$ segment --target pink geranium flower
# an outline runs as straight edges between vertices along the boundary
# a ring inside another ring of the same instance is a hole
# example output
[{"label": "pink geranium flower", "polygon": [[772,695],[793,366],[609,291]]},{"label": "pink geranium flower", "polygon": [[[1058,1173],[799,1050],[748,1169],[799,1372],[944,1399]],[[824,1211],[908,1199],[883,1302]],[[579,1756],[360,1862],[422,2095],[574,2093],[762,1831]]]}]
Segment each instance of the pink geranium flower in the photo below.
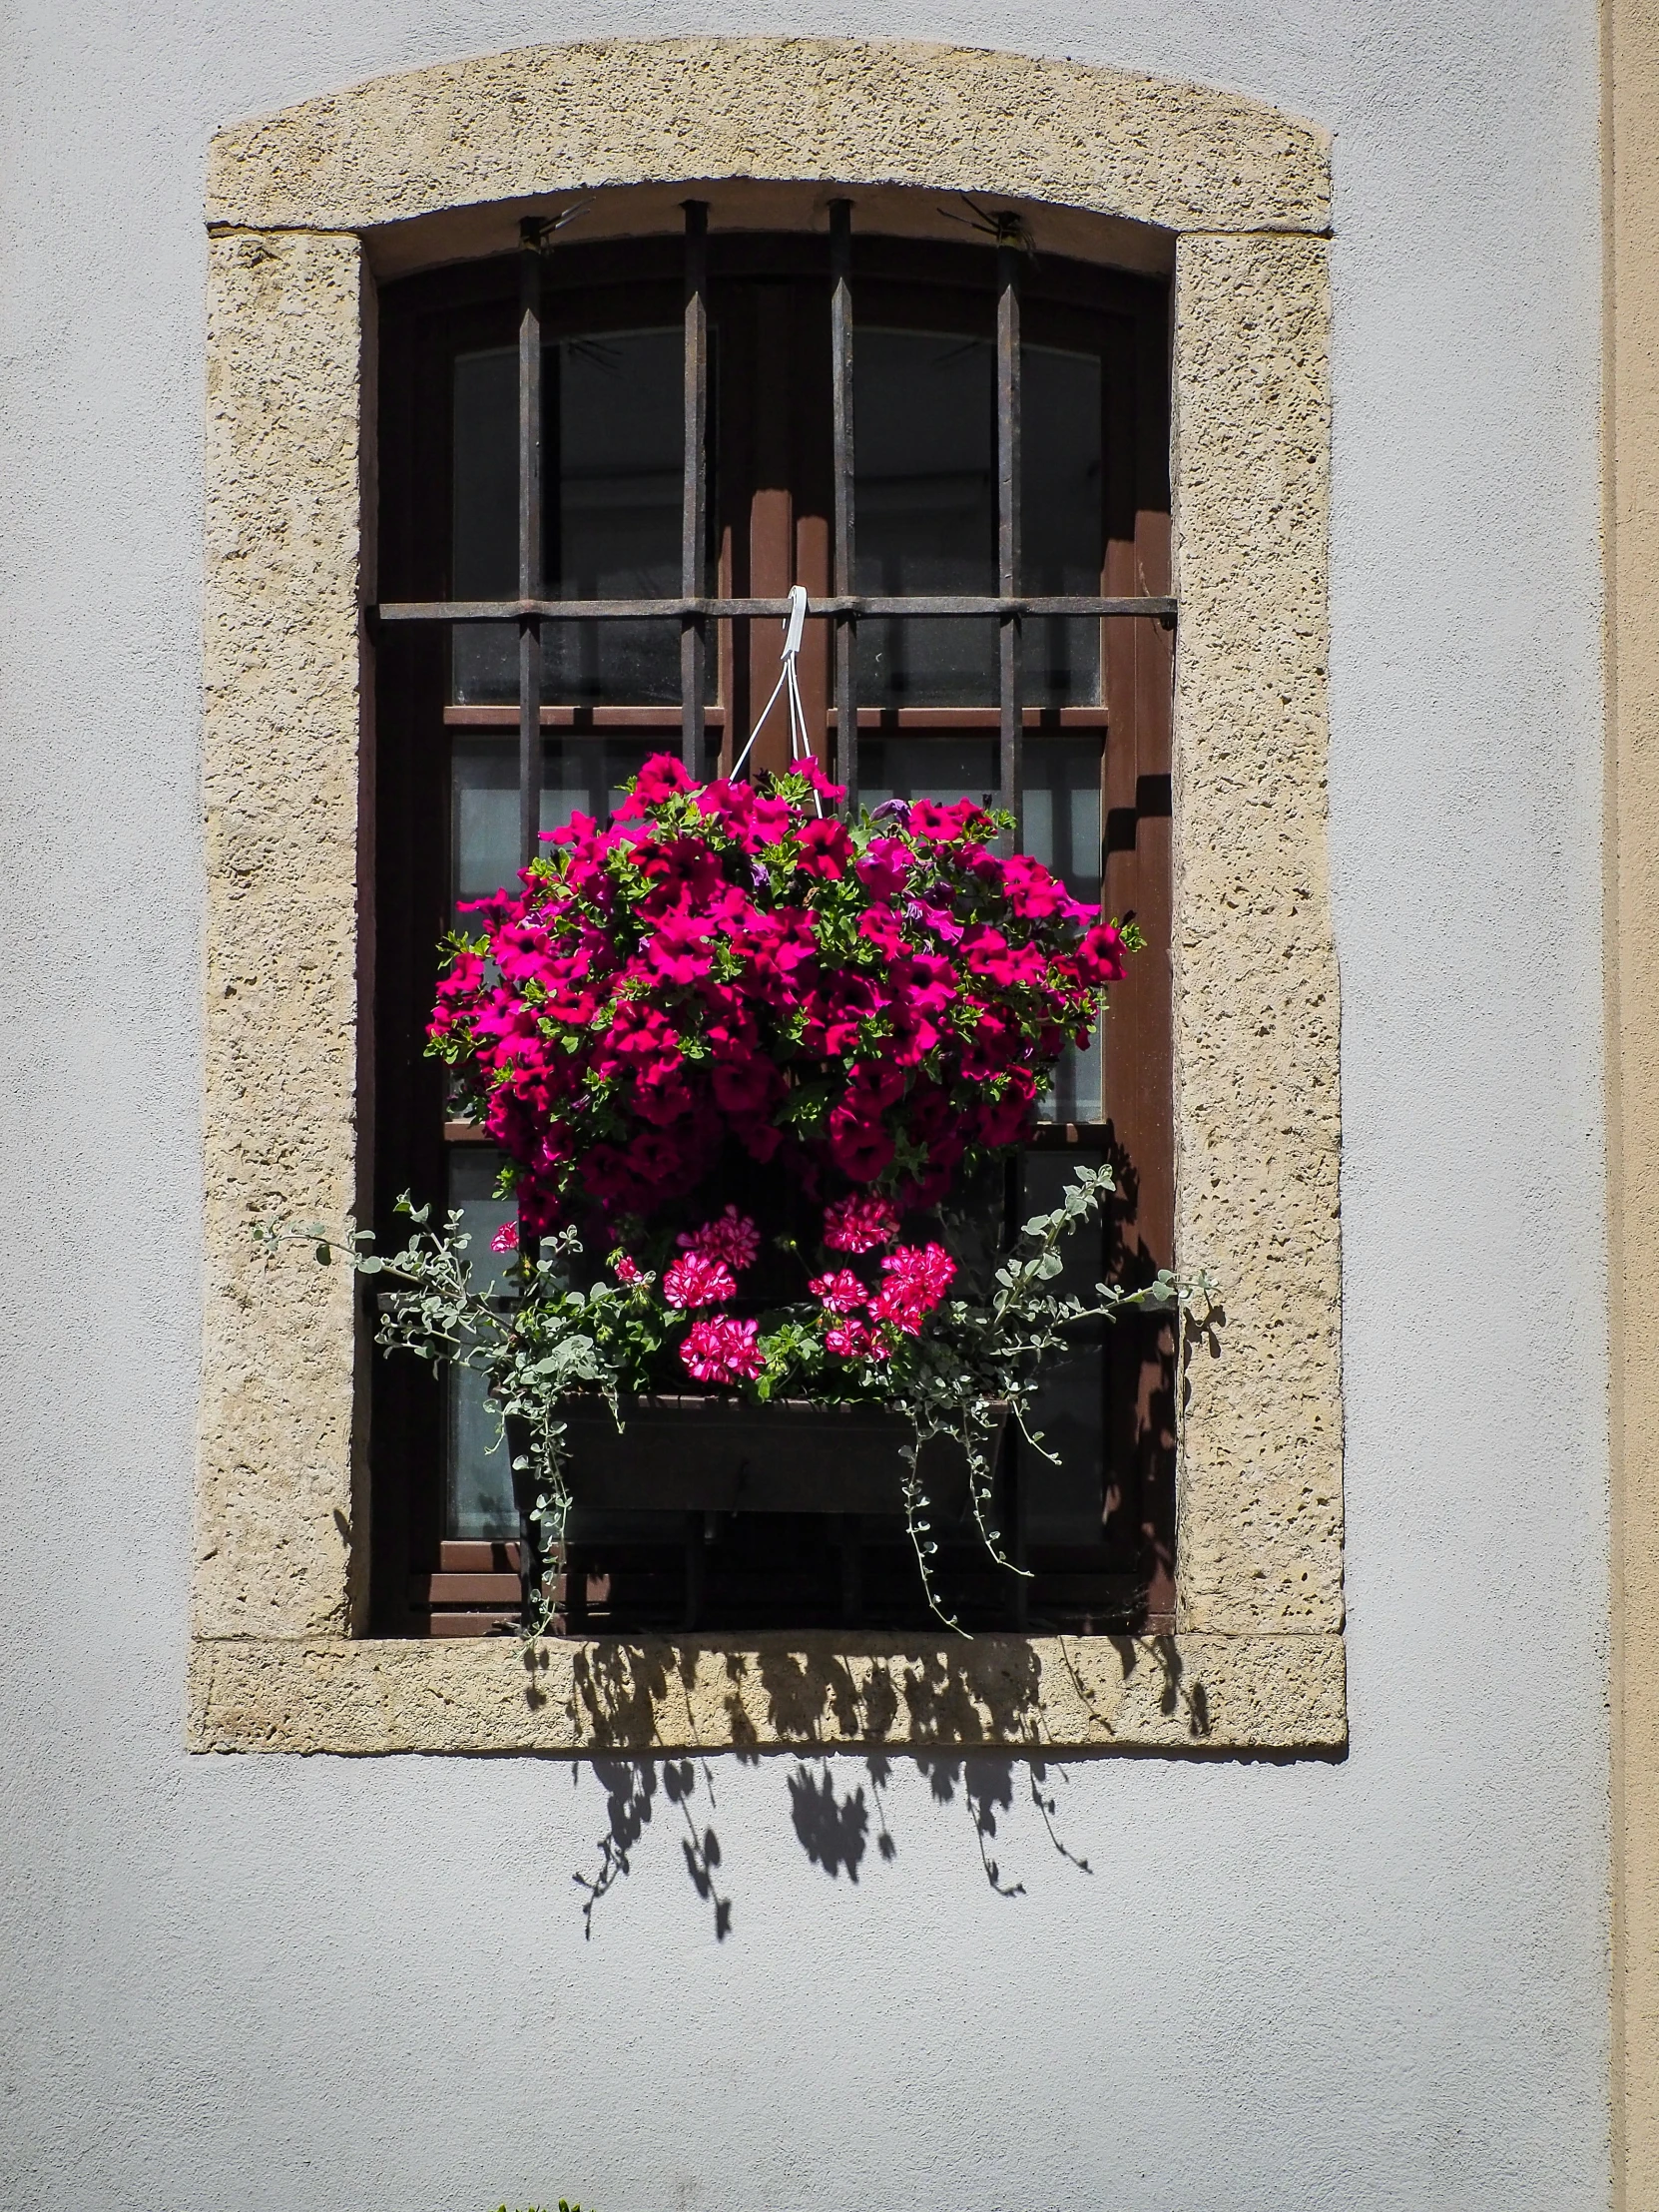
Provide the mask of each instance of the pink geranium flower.
[{"label": "pink geranium flower", "polygon": [[889,1348],[879,1332],[854,1319],[845,1319],[833,1323],[826,1332],[825,1342],[827,1350],[835,1356],[844,1359],[862,1358],[880,1362],[889,1358]]},{"label": "pink geranium flower", "polygon": [[729,1268],[722,1263],[699,1254],[688,1254],[670,1265],[664,1277],[663,1294],[667,1304],[680,1310],[690,1310],[728,1302],[736,1295],[737,1284]]},{"label": "pink geranium flower", "polygon": [[904,1247],[882,1260],[884,1281],[881,1290],[870,1303],[870,1314],[878,1321],[890,1323],[906,1335],[918,1336],[924,1316],[938,1306],[955,1274],[955,1264],[941,1246],[931,1242],[924,1247]]},{"label": "pink geranium flower", "polygon": [[519,1248],[519,1226],[516,1220],[506,1223],[496,1231],[491,1241],[490,1249],[493,1254],[506,1254],[516,1252]]},{"label": "pink geranium flower", "polygon": [[728,1204],[722,1215],[677,1239],[678,1247],[690,1253],[720,1263],[736,1273],[753,1265],[759,1253],[760,1239],[756,1224],[749,1217],[740,1215],[735,1204]]},{"label": "pink geranium flower", "polygon": [[856,1312],[865,1302],[864,1286],[851,1270],[841,1269],[809,1281],[809,1290],[830,1313],[842,1317]]},{"label": "pink geranium flower", "polygon": [[701,1382],[729,1383],[756,1377],[764,1370],[765,1361],[758,1345],[758,1323],[729,1317],[693,1322],[680,1346],[681,1361],[693,1378]]},{"label": "pink geranium flower", "polygon": [[861,1255],[878,1250],[896,1238],[900,1219],[895,1210],[884,1200],[853,1195],[830,1206],[824,1216],[823,1242],[829,1249]]}]

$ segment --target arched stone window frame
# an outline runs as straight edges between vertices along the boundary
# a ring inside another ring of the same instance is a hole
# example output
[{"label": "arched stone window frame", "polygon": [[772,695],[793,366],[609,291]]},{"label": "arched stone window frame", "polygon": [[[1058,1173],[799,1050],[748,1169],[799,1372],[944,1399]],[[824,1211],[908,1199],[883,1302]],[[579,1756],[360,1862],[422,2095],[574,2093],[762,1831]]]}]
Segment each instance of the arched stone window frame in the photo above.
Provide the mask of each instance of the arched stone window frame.
[{"label": "arched stone window frame", "polygon": [[[1342,1565],[1339,1014],[1326,847],[1330,143],[1319,129],[1222,91],[1069,63],[903,43],[712,38],[527,49],[375,80],[221,133],[210,160],[205,720],[207,910],[205,1311],[188,1739],[198,1749],[478,1751],[962,1741],[1070,1748],[1339,1749],[1346,1740]],[[737,179],[988,195],[1145,226],[1173,242],[1174,567],[1180,610],[1174,727],[1176,1259],[1222,1286],[1225,1325],[1188,1349],[1180,1461],[1176,1633],[1155,1639],[988,1636],[966,1643],[827,1634],[616,1645],[364,1639],[363,1345],[346,1276],[257,1256],[249,1228],[272,1213],[336,1222],[360,1210],[370,1065],[358,1042],[368,916],[371,670],[361,610],[372,601],[374,269],[435,223],[463,254],[483,227],[577,190]]]}]

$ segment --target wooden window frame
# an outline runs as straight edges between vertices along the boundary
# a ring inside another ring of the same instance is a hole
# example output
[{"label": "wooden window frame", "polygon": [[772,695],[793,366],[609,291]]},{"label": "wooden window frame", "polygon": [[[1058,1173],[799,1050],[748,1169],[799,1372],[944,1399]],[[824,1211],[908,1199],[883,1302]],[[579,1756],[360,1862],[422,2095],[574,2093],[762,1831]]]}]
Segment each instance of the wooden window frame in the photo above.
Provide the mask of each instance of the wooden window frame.
[{"label": "wooden window frame", "polygon": [[[1121,1184],[1104,1245],[1123,1280],[1147,1281],[1173,1258],[1169,947],[1169,734],[1175,604],[1169,592],[1167,286],[1157,279],[1049,258],[1034,269],[1013,224],[995,248],[922,243],[853,232],[850,203],[834,200],[826,237],[792,233],[708,236],[702,203],[687,206],[685,238],[579,244],[574,233],[526,218],[517,256],[411,277],[381,297],[378,653],[376,1228],[395,1239],[397,1194],[438,1195],[445,1185],[444,1147],[481,1141],[476,1124],[442,1122],[443,1074],[422,1055],[438,938],[447,923],[447,741],[460,729],[518,735],[520,854],[536,851],[542,744],[553,733],[581,745],[654,735],[699,774],[726,772],[776,677],[777,625],[766,615],[683,616],[681,674],[695,707],[569,706],[542,697],[542,615],[519,615],[519,706],[456,705],[442,674],[450,594],[449,365],[462,350],[519,344],[520,597],[493,612],[546,603],[540,564],[542,349],[564,335],[683,322],[686,432],[681,563],[688,598],[707,579],[717,606],[778,605],[799,580],[816,608],[851,597],[851,340],[857,319],[996,342],[1001,592],[1021,592],[1018,502],[1020,353],[1025,341],[1087,349],[1102,360],[1102,566],[1094,602],[1101,634],[1099,704],[1038,708],[1020,701],[1020,616],[1000,619],[999,705],[852,711],[855,617],[810,619],[799,672],[809,734],[820,761],[855,789],[858,734],[997,734],[1003,803],[1019,822],[1025,732],[1095,733],[1100,747],[1105,910],[1138,917],[1150,938],[1107,1016],[1107,1093],[1098,1123],[1040,1126],[1029,1150],[1080,1149],[1111,1161]],[[1096,1545],[1032,1546],[1023,1529],[1024,1477],[1007,1450],[1005,1519],[1030,1580],[997,1574],[972,1609],[1011,1630],[1038,1621],[1079,1632],[1166,1633],[1175,1625],[1174,1331],[1150,1318],[1109,1330],[1101,1347],[1103,1530]],[[411,1363],[375,1362],[372,1625],[379,1634],[509,1634],[529,1607],[517,1545],[441,1533],[442,1383]],[[604,1557],[575,1546],[562,1563],[557,1621],[579,1636],[608,1619]],[[866,1617],[856,1556],[843,1575],[842,1625],[897,1626]],[[701,1522],[684,1535],[686,1604],[701,1587]],[[780,769],[789,756],[782,726],[762,730],[754,765]],[[727,331],[725,373],[710,383],[710,330]],[[719,680],[707,705],[701,676],[712,649]]]}]

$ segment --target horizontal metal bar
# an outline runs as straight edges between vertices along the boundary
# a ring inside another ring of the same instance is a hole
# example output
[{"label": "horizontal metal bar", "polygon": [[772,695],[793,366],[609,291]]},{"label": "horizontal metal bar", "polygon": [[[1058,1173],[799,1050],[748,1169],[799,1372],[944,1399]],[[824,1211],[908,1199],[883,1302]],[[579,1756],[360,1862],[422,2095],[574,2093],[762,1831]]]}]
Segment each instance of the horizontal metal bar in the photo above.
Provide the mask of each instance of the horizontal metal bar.
[{"label": "horizontal metal bar", "polygon": [[[683,724],[679,707],[542,705],[539,725],[545,734],[579,743],[605,741],[640,733],[677,733]],[[955,707],[873,706],[857,708],[857,725],[862,730],[905,734],[997,730],[1000,726],[1000,707],[993,705]],[[1108,710],[1102,705],[1026,706],[1021,710],[1028,730],[1103,731],[1109,726]],[[519,723],[517,706],[448,706],[443,709],[443,726],[455,730],[490,731],[517,730]],[[725,730],[727,719],[725,708],[712,703],[705,708],[705,721],[710,730]],[[839,709],[832,705],[826,711],[830,728],[838,727]]]},{"label": "horizontal metal bar", "polygon": [[[534,616],[556,621],[705,618],[787,618],[791,610],[788,598],[644,598],[617,600],[526,600],[383,603],[370,611],[382,622],[506,622]],[[1178,602],[1172,597],[917,595],[873,597],[827,596],[813,601],[809,611],[813,617],[850,616],[858,619],[1057,617],[1088,618],[1131,617],[1174,621]]]},{"label": "horizontal metal bar", "polygon": [[[539,712],[542,731],[600,737],[639,731],[679,731],[683,721],[679,704],[651,706],[544,704]],[[443,711],[443,723],[448,728],[487,730],[519,727],[517,705],[446,705]],[[710,702],[704,709],[705,721],[710,729],[724,729],[727,716],[723,707]]]}]

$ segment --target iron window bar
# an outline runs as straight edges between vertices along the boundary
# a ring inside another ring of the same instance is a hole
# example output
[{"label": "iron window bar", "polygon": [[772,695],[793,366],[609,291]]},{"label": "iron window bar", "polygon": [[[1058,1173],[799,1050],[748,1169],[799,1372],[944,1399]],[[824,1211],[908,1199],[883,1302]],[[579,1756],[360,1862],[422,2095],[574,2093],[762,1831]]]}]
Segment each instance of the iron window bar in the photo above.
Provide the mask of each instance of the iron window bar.
[{"label": "iron window bar", "polygon": [[[681,624],[681,721],[683,761],[691,774],[705,772],[708,624],[730,619],[789,617],[788,597],[722,597],[708,592],[708,203],[684,202],[684,441],[680,595],[655,598],[549,599],[543,574],[544,508],[542,271],[553,224],[532,216],[521,221],[518,373],[518,595],[506,600],[383,602],[368,611],[373,624],[513,622],[518,630],[518,828],[523,865],[538,851],[541,775],[542,627],[549,622],[673,619]],[[998,624],[999,804],[1015,820],[1015,844],[1022,842],[1023,751],[1022,646],[1025,620],[1049,617],[1152,619],[1173,628],[1178,602],[1168,595],[1021,594],[1021,375],[1020,292],[1026,240],[1016,215],[996,218],[996,393],[998,588],[994,594],[869,595],[853,590],[855,534],[852,380],[851,202],[830,203],[830,312],[833,491],[832,592],[812,602],[811,613],[833,621],[837,779],[847,787],[849,809],[857,805],[856,625],[861,618],[994,619]]]},{"label": "iron window bar", "polygon": [[[523,619],[581,621],[608,619],[790,617],[789,597],[677,597],[652,599],[530,599],[381,603],[373,612],[378,622],[491,622]],[[1173,622],[1177,603],[1173,597],[1145,596],[1109,597],[1086,595],[833,595],[812,597],[809,617],[950,617],[1133,616]]]},{"label": "iron window bar", "polygon": [[833,498],[831,573],[833,591],[841,605],[834,618],[834,683],[837,715],[836,780],[845,786],[849,811],[856,812],[858,788],[858,729],[856,709],[856,606],[847,604],[853,592],[854,550],[851,264],[851,202],[843,198],[830,203],[831,322],[831,411]]}]

